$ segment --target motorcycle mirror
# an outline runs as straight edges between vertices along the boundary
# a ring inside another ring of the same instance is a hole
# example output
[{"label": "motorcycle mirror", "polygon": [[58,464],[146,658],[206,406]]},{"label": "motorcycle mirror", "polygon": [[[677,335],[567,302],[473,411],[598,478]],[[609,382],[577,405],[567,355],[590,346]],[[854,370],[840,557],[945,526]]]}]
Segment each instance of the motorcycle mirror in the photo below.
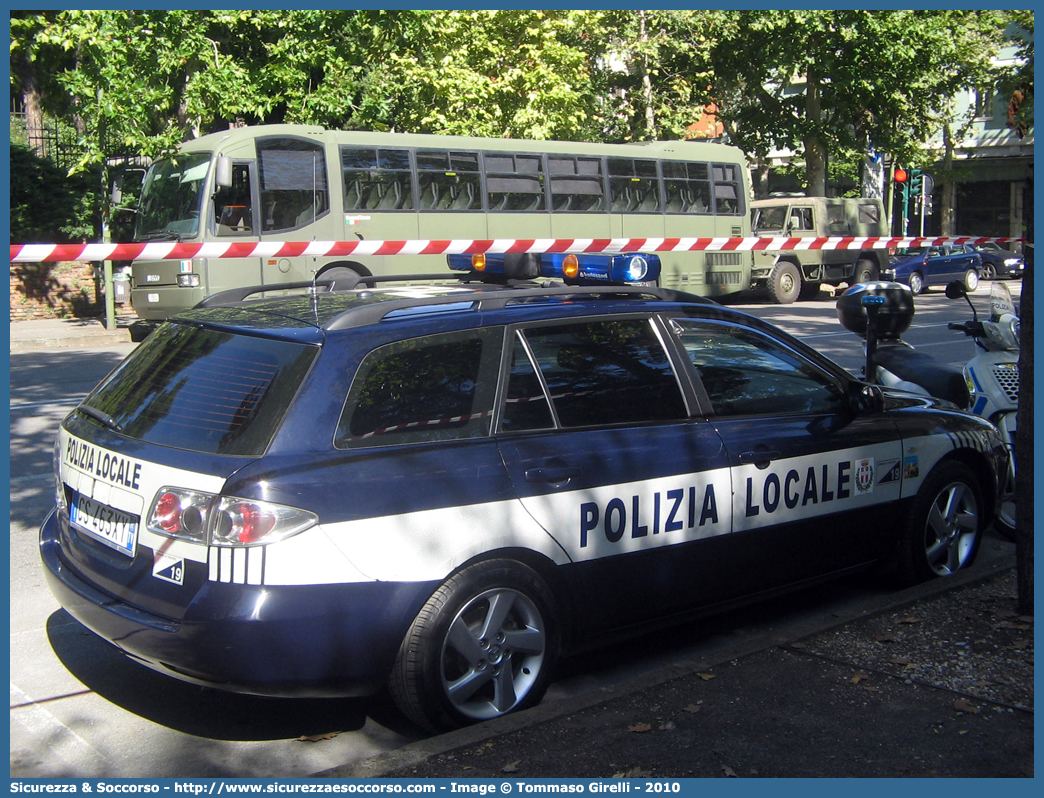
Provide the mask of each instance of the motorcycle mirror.
[{"label": "motorcycle mirror", "polygon": [[948,283],[945,290],[946,297],[950,299],[957,299],[967,296],[966,288],[963,282],[958,280],[955,280]]}]

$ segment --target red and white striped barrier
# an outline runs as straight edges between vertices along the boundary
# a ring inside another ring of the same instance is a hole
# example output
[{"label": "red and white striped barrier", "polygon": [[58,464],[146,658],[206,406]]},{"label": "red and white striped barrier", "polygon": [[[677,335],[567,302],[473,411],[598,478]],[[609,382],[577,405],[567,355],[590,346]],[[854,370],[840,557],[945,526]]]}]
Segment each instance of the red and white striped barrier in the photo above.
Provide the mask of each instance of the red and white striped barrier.
[{"label": "red and white striped barrier", "polygon": [[704,238],[529,239],[450,240],[261,242],[215,242],[201,243],[153,242],[140,244],[10,244],[10,262],[182,260],[197,258],[266,258],[308,256],[327,257],[392,255],[435,255],[489,253],[585,253],[727,251],[860,250],[988,243],[1006,244],[1025,240],[1019,238],[965,237],[832,237],[810,238],[776,237]]}]

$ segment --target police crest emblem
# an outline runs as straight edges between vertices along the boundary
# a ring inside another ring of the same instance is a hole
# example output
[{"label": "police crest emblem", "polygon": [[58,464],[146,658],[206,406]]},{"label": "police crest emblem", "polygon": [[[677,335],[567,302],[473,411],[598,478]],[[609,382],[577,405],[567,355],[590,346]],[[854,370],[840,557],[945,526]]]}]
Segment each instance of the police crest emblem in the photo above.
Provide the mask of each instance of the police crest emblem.
[{"label": "police crest emblem", "polygon": [[874,486],[874,458],[866,458],[857,461],[856,474],[856,488],[860,494],[865,494],[871,492]]}]

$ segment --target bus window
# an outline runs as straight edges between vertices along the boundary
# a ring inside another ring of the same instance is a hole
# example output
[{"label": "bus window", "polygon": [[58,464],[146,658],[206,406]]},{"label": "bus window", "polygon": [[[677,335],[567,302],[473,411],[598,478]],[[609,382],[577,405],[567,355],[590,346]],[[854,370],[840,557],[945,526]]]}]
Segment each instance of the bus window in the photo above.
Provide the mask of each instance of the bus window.
[{"label": "bus window", "polygon": [[488,207],[490,211],[532,212],[545,210],[544,179],[540,155],[518,155],[509,153],[485,155],[484,161]]},{"label": "bus window", "polygon": [[482,202],[477,153],[419,150],[416,155],[419,191],[419,210],[451,211],[480,210]]},{"label": "bus window", "polygon": [[324,150],[321,145],[295,138],[259,138],[257,144],[260,178],[261,216],[262,232],[289,230],[310,223],[330,210]]},{"label": "bus window", "polygon": [[250,235],[253,229],[251,188],[249,168],[247,164],[234,164],[232,170],[232,185],[227,187],[219,187],[214,195],[214,221],[218,235]]},{"label": "bus window", "polygon": [[369,210],[410,210],[414,208],[411,170],[408,150],[385,148],[357,148],[341,147],[345,212]]},{"label": "bus window", "polygon": [[729,215],[740,215],[744,213],[740,190],[741,183],[738,166],[734,164],[713,164],[714,180],[715,213]]},{"label": "bus window", "polygon": [[627,213],[650,213],[661,212],[656,160],[611,158],[608,161],[610,184],[610,210],[614,212]]},{"label": "bus window", "polygon": [[551,155],[548,159],[549,180],[552,199],[552,210],[556,212],[596,212],[605,210],[604,190],[601,159],[570,156]]},{"label": "bus window", "polygon": [[704,163],[691,163],[672,161],[663,161],[664,184],[667,198],[666,214],[711,214],[711,201],[709,167]]}]

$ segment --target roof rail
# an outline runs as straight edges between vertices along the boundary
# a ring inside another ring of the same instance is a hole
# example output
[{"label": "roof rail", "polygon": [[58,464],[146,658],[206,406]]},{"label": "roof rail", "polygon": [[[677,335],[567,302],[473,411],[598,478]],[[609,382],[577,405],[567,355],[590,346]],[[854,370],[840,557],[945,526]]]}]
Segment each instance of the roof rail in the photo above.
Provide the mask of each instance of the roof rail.
[{"label": "roof rail", "polygon": [[569,285],[558,283],[538,284],[531,281],[493,280],[478,279],[475,273],[441,273],[386,276],[376,275],[354,275],[350,277],[260,285],[230,289],[205,298],[194,308],[234,307],[246,302],[250,297],[269,292],[309,289],[317,296],[372,287],[379,283],[412,282],[466,283],[471,290],[466,293],[452,292],[440,295],[396,298],[347,308],[322,325],[323,329],[332,331],[355,328],[378,322],[399,311],[430,307],[453,306],[479,311],[501,308],[511,303],[527,299],[594,295],[606,298],[644,298],[680,302],[715,303],[711,300],[675,290],[650,286],[621,284]]},{"label": "roof rail", "polygon": [[470,304],[470,310],[482,311],[500,308],[517,301],[529,298],[536,298],[601,295],[607,298],[617,297],[662,299],[672,301],[693,301],[704,302],[702,298],[667,289],[636,285],[536,286],[531,283],[515,284],[497,284],[481,283],[472,294],[450,294],[438,296],[407,298],[359,306],[347,309],[322,326],[327,330],[341,330],[354,328],[381,321],[397,311],[418,308]]},{"label": "roof rail", "polygon": [[322,288],[329,292],[353,290],[362,284],[372,288],[377,282],[433,281],[438,280],[457,283],[468,276],[454,273],[426,274],[385,276],[369,275],[355,275],[344,277],[249,286],[229,289],[207,297],[193,307],[198,308],[208,308],[234,305],[244,302],[251,296],[268,292],[307,289],[316,290]]}]

